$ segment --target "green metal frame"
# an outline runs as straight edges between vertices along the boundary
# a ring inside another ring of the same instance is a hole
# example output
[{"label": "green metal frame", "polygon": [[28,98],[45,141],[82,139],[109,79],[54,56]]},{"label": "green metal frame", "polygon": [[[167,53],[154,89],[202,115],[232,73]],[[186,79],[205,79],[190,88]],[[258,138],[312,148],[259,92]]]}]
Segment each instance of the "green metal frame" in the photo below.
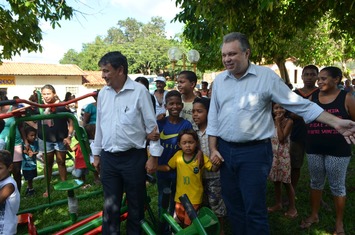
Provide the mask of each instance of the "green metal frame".
[{"label": "green metal frame", "polygon": [[[13,154],[15,142],[16,128],[18,124],[26,121],[37,121],[56,118],[71,119],[73,122],[74,129],[76,133],[77,139],[81,147],[81,148],[85,162],[89,170],[95,171],[95,168],[91,165],[90,160],[90,147],[88,139],[87,134],[83,127],[80,126],[77,119],[73,114],[68,112],[69,113],[65,113],[47,114],[48,115],[40,114],[21,117],[16,117],[14,122],[11,126],[9,132],[9,140],[7,144],[6,149],[10,151]],[[46,169],[46,182],[48,197],[49,204],[51,203],[50,194],[50,183],[48,180],[49,178],[47,174],[49,169]],[[47,162],[47,153],[45,147],[44,152],[45,162]],[[47,163],[45,167],[48,167]],[[45,139],[44,137],[44,142],[46,142]],[[46,146],[46,144],[43,145]]]}]

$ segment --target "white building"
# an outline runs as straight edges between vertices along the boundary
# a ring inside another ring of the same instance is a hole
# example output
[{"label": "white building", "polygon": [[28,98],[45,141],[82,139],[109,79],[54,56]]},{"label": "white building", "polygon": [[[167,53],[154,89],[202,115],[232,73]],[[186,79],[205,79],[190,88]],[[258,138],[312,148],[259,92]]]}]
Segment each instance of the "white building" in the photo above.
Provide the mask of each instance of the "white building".
[{"label": "white building", "polygon": [[[65,96],[66,92],[70,92],[77,97],[90,93],[104,86],[106,83],[101,77],[101,71],[84,71],[76,65],[64,64],[41,64],[29,63],[7,62],[3,62],[0,66],[0,92],[1,92],[7,95],[8,99],[12,99],[15,96],[19,96],[20,99],[27,99],[32,95],[34,90],[38,90],[46,84],[50,84],[53,85],[59,98],[63,100]],[[92,98],[87,98],[78,102],[78,110],[80,111],[82,106],[95,100]]]}]

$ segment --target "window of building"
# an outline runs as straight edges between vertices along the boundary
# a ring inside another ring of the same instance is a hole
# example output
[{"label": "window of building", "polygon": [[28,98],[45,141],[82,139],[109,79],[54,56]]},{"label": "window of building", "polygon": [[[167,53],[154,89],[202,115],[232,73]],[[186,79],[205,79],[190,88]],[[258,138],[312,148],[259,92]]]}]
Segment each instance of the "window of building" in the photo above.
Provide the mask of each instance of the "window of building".
[{"label": "window of building", "polygon": [[78,87],[66,87],[66,92],[69,92],[73,95],[77,95],[78,93]]},{"label": "window of building", "polygon": [[7,95],[7,88],[0,88],[0,100],[5,100],[5,98]]}]

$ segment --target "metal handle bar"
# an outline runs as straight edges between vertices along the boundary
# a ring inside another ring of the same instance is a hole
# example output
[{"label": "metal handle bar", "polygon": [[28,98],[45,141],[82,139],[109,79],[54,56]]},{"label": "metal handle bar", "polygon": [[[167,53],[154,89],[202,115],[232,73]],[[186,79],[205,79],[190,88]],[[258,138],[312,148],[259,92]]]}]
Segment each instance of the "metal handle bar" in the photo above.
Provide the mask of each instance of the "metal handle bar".
[{"label": "metal handle bar", "polygon": [[28,108],[33,107],[46,108],[50,107],[51,108],[63,106],[73,103],[88,97],[93,97],[97,96],[98,92],[92,92],[68,101],[56,103],[48,104],[41,104],[30,101],[25,99],[21,99],[9,100],[0,101],[0,106],[11,105],[22,103],[24,103],[30,105],[22,108],[16,109],[8,113],[0,114],[0,119],[3,119],[11,117],[20,115],[21,114]]}]

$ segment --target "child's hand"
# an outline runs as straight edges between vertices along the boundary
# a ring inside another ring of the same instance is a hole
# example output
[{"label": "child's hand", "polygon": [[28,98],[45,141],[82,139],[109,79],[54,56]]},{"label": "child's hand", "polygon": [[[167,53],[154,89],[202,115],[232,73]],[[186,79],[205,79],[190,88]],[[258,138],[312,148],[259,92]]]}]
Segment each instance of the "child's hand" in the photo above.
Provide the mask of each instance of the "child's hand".
[{"label": "child's hand", "polygon": [[33,157],[37,155],[38,153],[39,152],[34,152],[31,150],[30,150],[27,155],[30,157]]},{"label": "child's hand", "polygon": [[24,146],[23,153],[27,154],[28,156],[28,151],[31,150],[30,145],[29,144],[25,144]]},{"label": "child's hand", "polygon": [[152,141],[156,141],[160,139],[160,133],[158,131],[158,126],[155,126],[155,127],[151,133],[147,135],[147,139]]},{"label": "child's hand", "polygon": [[64,137],[63,142],[64,146],[66,147],[68,151],[72,152],[72,150],[70,146],[71,142],[71,138],[69,137],[65,138]]},{"label": "child's hand", "polygon": [[31,149],[29,150],[28,150],[27,154],[30,158],[31,157],[35,154],[34,153]]},{"label": "child's hand", "polygon": [[223,158],[218,151],[214,151],[210,156],[210,159],[212,163],[213,164],[217,166],[219,166],[223,163],[224,159]]},{"label": "child's hand", "polygon": [[166,116],[166,114],[164,113],[160,114],[157,116],[157,121],[164,119]]},{"label": "child's hand", "polygon": [[215,158],[211,159],[212,164],[218,166],[223,162],[217,157],[213,157]]},{"label": "child's hand", "polygon": [[278,125],[278,123],[282,123],[280,122],[282,121],[284,117],[284,113],[278,112],[277,114],[276,112],[274,119],[276,124],[277,123]]}]

